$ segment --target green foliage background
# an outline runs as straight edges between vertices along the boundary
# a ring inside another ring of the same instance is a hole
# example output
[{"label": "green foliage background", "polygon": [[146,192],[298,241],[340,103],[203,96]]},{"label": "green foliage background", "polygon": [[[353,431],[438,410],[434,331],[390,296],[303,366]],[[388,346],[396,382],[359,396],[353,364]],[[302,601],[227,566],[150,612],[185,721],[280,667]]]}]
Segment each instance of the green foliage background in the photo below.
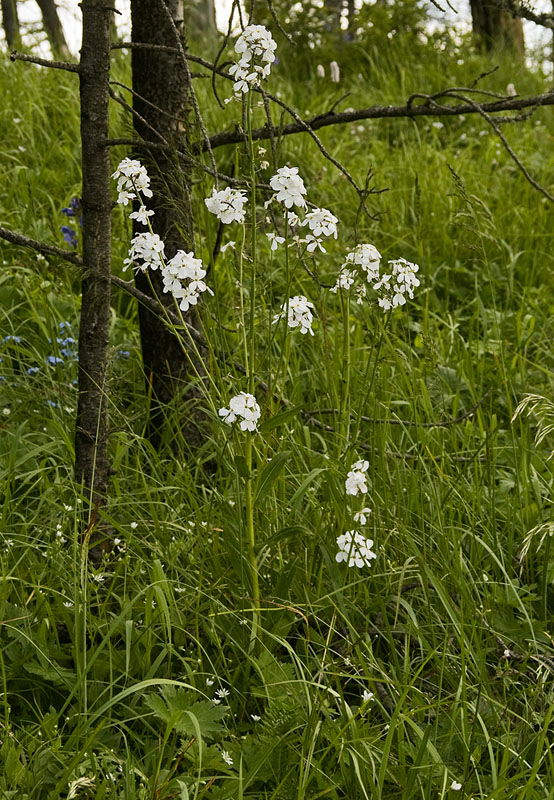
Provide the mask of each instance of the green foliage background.
[{"label": "green foliage background", "polygon": [[[320,135],[327,148],[361,183],[372,170],[372,221],[359,215],[355,194],[306,135],[278,141],[278,164],[298,164],[312,200],[332,210],[341,220],[339,240],[317,264],[321,282],[333,283],[345,253],[359,241],[372,241],[389,258],[401,255],[420,264],[422,285],[414,305],[395,316],[383,334],[381,311],[353,306],[347,323],[352,347],[352,398],[366,416],[359,433],[370,465],[371,533],[379,555],[371,570],[353,571],[334,561],[336,537],[347,521],[343,484],[348,467],[333,438],[296,415],[282,418],[261,437],[255,465],[257,530],[264,627],[261,649],[250,646],[251,586],[243,549],[237,469],[227,429],[214,419],[202,451],[191,454],[181,430],[186,408],[179,398],[168,412],[168,447],[155,454],[142,436],[147,419],[134,301],[113,295],[111,407],[113,481],[108,520],[118,542],[102,564],[87,563],[78,534],[79,495],[71,481],[76,359],[61,355],[60,322],[77,338],[79,276],[70,265],[1,243],[0,303],[2,339],[0,368],[0,553],[0,796],[7,798],[383,798],[463,797],[529,800],[553,797],[554,767],[551,757],[553,560],[544,526],[551,523],[552,466],[548,439],[534,445],[534,418],[512,417],[524,393],[552,394],[552,215],[550,203],[530,186],[481,117],[452,119],[385,120],[326,129]],[[321,114],[346,94],[339,108],[403,103],[412,92],[466,85],[491,66],[450,31],[423,37],[415,4],[394,4],[358,42],[342,42],[339,50],[318,30],[295,50],[278,38],[281,56],[270,86],[304,116]],[[78,86],[74,76],[11,63],[1,58],[0,218],[6,227],[61,245],[62,208],[79,191]],[[340,389],[342,323],[328,294],[299,269],[294,278],[319,309],[317,335],[291,341],[286,392],[294,406],[335,408]],[[552,110],[545,108],[504,131],[531,173],[548,189],[554,183]],[[233,336],[236,273],[232,250],[212,270],[215,296],[204,317],[216,343],[241,358]],[[284,264],[266,248],[260,294],[264,303],[256,329],[261,351],[279,354],[269,323],[285,289]],[[212,185],[199,174],[195,188],[198,252],[207,262],[217,231],[202,202]],[[206,81],[197,82],[209,132],[233,127],[238,110],[216,106]],[[124,215],[114,210],[114,271],[119,274],[131,231]],[[520,94],[542,93],[550,83],[539,69],[519,69],[515,83]],[[503,93],[514,78],[513,65],[499,57],[483,88]],[[339,86],[317,77],[316,65],[335,57],[343,68]],[[216,153],[222,172],[244,161],[232,148]],[[128,55],[114,57],[114,75],[129,84]],[[113,134],[126,135],[130,123],[114,105]],[[367,394],[366,364],[380,346],[375,378]],[[229,363],[213,365],[227,399]],[[309,29],[300,9],[290,25],[302,35]],[[215,690],[230,692],[214,705]]]}]

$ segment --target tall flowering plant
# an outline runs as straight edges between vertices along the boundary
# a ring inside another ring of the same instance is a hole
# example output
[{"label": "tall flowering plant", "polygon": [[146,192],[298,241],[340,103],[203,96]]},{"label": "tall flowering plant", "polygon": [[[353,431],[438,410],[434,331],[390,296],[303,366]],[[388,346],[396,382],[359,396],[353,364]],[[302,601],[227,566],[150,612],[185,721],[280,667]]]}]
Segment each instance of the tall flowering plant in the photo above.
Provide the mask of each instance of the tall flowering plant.
[{"label": "tall flowering plant", "polygon": [[[280,397],[287,394],[288,365],[292,339],[296,348],[304,347],[309,339],[317,344],[322,325],[317,297],[328,306],[327,315],[332,314],[338,299],[342,318],[342,337],[332,345],[342,347],[340,358],[342,374],[337,433],[338,455],[343,463],[351,464],[344,481],[346,516],[335,524],[341,528],[333,532],[337,548],[336,563],[359,568],[368,567],[377,556],[373,541],[362,532],[372,519],[371,510],[366,504],[371,485],[370,462],[353,458],[358,445],[359,417],[352,429],[350,389],[350,334],[351,296],[362,309],[372,305],[385,313],[386,322],[395,311],[407,305],[420,285],[418,265],[399,257],[385,261],[374,243],[360,241],[348,250],[339,239],[340,221],[333,211],[312,202],[299,165],[281,164],[269,178],[269,192],[265,199],[265,213],[270,213],[276,228],[265,231],[267,238],[259,240],[259,232],[266,223],[260,217],[257,156],[266,152],[255,152],[252,121],[256,112],[255,93],[269,77],[277,48],[270,32],[262,26],[248,25],[234,43],[238,61],[229,69],[233,80],[233,98],[243,105],[249,160],[248,190],[215,184],[204,201],[207,211],[234,236],[221,250],[234,246],[238,265],[239,317],[237,328],[241,336],[244,378],[228,389],[217,383],[207,368],[210,406],[228,433],[228,443],[242,460],[241,518],[248,553],[253,605],[252,642],[259,638],[261,609],[255,498],[257,483],[254,460],[264,448],[264,418],[275,401],[275,394],[266,386],[264,400],[260,394],[260,358],[275,385],[281,381]],[[149,177],[140,162],[125,157],[112,176],[117,182],[118,203],[127,206],[130,200],[138,201],[139,209],[129,214],[146,228],[132,239],[125,266],[147,273],[160,270],[164,290],[173,297],[179,313],[204,305],[206,298],[213,294],[212,279],[197,253],[180,251],[168,260],[163,241],[152,231],[148,201],[152,196]],[[268,257],[285,261],[285,294],[271,301],[269,328],[273,339],[280,330],[283,344],[276,368],[268,364],[270,349],[258,354],[257,320],[264,314],[267,300],[258,294],[258,270]],[[314,261],[324,257],[337,263],[327,289],[313,282],[308,290],[302,267],[307,259]],[[379,357],[379,346],[367,362],[364,384],[371,388]],[[267,169],[269,165],[265,160],[259,168]]]}]

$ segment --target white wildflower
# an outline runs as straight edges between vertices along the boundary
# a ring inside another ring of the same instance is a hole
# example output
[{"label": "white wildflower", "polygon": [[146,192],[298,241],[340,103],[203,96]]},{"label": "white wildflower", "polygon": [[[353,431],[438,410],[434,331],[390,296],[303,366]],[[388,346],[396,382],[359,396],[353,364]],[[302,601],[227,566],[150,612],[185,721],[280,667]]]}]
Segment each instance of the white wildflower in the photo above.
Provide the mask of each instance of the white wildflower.
[{"label": "white wildflower", "polygon": [[311,310],[315,306],[304,296],[296,296],[289,299],[288,303],[283,304],[281,311],[274,316],[273,323],[274,324],[286,316],[288,326],[292,328],[300,327],[300,331],[303,335],[309,332],[313,337],[314,333],[312,329],[313,315]]},{"label": "white wildflower", "polygon": [[261,414],[260,408],[253,395],[245,392],[240,392],[240,394],[233,397],[229,403],[229,408],[220,408],[218,412],[219,416],[223,418],[223,421],[230,425],[239,418],[242,418],[240,424],[241,430],[255,431],[257,428],[257,423],[260,418]]},{"label": "white wildflower", "polygon": [[153,234],[149,232],[144,232],[136,235],[132,240],[128,258],[124,260],[125,268],[130,265],[145,272],[149,268],[155,270],[163,267],[164,247],[164,243],[157,234]]},{"label": "white wildflower", "polygon": [[338,83],[340,80],[340,69],[338,64],[336,61],[332,61],[329,66],[330,72],[330,78],[331,82]]},{"label": "white wildflower", "polygon": [[221,755],[222,755],[222,758],[224,761],[228,766],[232,766],[233,764],[233,760],[228,751],[223,751]]},{"label": "white wildflower", "polygon": [[325,78],[325,70],[323,66],[324,65],[318,64],[316,69],[317,77],[322,79]]},{"label": "white wildflower", "polygon": [[152,192],[149,187],[150,183],[150,179],[144,166],[137,160],[133,160],[128,158],[124,158],[117,167],[116,171],[112,174],[112,178],[117,179],[118,203],[125,205],[131,200],[137,197],[137,191],[146,197],[152,197]]},{"label": "white wildflower", "polygon": [[450,787],[452,791],[458,791],[462,788],[462,784],[456,781],[453,781]]},{"label": "white wildflower", "polygon": [[151,210],[147,210],[145,205],[141,205],[138,211],[133,212],[128,216],[132,219],[136,219],[140,223],[144,225],[148,225],[148,217],[153,216],[155,211]]},{"label": "white wildflower", "polygon": [[362,694],[362,702],[364,703],[369,702],[374,700],[374,696],[373,692],[369,691],[370,690],[365,689]]},{"label": "white wildflower", "polygon": [[365,274],[368,281],[378,280],[379,276],[379,270],[381,258],[381,254],[374,245],[367,243],[363,243],[358,245],[355,249],[347,254],[345,262],[342,266],[346,267],[353,265],[361,269]]},{"label": "white wildflower", "polygon": [[373,540],[365,538],[361,533],[354,531],[347,531],[336,539],[339,550],[335,557],[337,562],[347,561],[349,567],[355,566],[359,568],[366,566],[370,566],[371,560],[376,558],[376,553],[372,551],[373,544]]},{"label": "white wildflower", "polygon": [[224,190],[218,191],[214,188],[211,197],[205,199],[205,203],[209,211],[217,216],[217,218],[226,224],[233,222],[243,223],[245,218],[243,206],[247,202],[247,198],[244,192],[227,186]]},{"label": "white wildflower", "polygon": [[351,469],[348,473],[345,483],[346,494],[351,495],[356,495],[359,493],[366,494],[368,490],[366,473],[369,467],[368,461],[363,460],[359,460],[352,465]]},{"label": "white wildflower", "polygon": [[317,208],[306,214],[305,218],[302,224],[303,226],[308,225],[310,229],[315,237],[326,236],[333,236],[336,240],[337,236],[337,227],[338,219],[328,209],[322,208]]},{"label": "white wildflower", "polygon": [[262,25],[248,25],[238,38],[235,47],[235,52],[240,55],[240,60],[229,69],[230,74],[234,77],[235,81],[233,88],[236,96],[240,97],[254,87],[259,85],[261,79],[265,79],[269,77],[271,65],[275,60],[275,51],[277,46],[270,32]]},{"label": "white wildflower", "polygon": [[351,270],[347,270],[343,269],[340,273],[334,286],[329,290],[333,293],[337,293],[338,289],[342,289],[349,290],[354,282],[355,277],[356,273]]},{"label": "white wildflower", "polygon": [[283,244],[285,242],[285,238],[279,236],[274,233],[265,233],[270,242],[271,246],[271,250],[273,251],[277,250],[279,244]]},{"label": "white wildflower", "polygon": [[234,241],[230,241],[220,247],[220,252],[223,253],[228,249],[235,249],[236,242]]},{"label": "white wildflower", "polygon": [[362,525],[366,525],[368,520],[368,516],[372,513],[372,509],[365,507],[360,511],[355,513],[353,516],[354,521],[359,523]]},{"label": "white wildflower", "polygon": [[275,192],[274,198],[279,202],[283,202],[286,208],[289,209],[294,205],[303,208],[307,205],[304,197],[306,190],[302,178],[299,176],[297,167],[281,167],[277,172],[270,180],[270,186]]},{"label": "white wildflower", "polygon": [[180,309],[187,312],[189,307],[197,304],[200,294],[206,291],[213,294],[203,279],[207,274],[200,259],[195,258],[192,252],[187,253],[179,249],[175,255],[162,269],[163,285],[164,292],[170,292],[176,300],[180,302]]}]

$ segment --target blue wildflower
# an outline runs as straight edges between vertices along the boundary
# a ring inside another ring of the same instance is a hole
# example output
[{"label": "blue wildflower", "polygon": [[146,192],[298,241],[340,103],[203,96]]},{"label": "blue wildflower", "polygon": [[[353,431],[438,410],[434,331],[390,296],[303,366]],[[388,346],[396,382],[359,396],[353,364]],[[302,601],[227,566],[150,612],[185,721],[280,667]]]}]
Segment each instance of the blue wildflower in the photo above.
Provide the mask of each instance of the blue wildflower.
[{"label": "blue wildflower", "polygon": [[61,225],[61,231],[63,235],[64,240],[70,245],[76,248],[77,246],[77,239],[76,232],[70,227],[66,225]]},{"label": "blue wildflower", "polygon": [[117,356],[121,358],[129,358],[130,356],[130,351],[122,350],[118,350],[117,352]]},{"label": "blue wildflower", "polygon": [[41,369],[37,366],[32,366],[34,367],[29,367],[26,371],[28,375],[32,375],[33,376],[37,374],[40,370]]},{"label": "blue wildflower", "polygon": [[64,363],[62,358],[57,357],[52,355],[47,357],[47,363],[51,365],[55,365]]},{"label": "blue wildflower", "polygon": [[18,336],[10,335],[8,335],[4,337],[3,342],[12,342],[16,344],[20,344],[22,339]]}]

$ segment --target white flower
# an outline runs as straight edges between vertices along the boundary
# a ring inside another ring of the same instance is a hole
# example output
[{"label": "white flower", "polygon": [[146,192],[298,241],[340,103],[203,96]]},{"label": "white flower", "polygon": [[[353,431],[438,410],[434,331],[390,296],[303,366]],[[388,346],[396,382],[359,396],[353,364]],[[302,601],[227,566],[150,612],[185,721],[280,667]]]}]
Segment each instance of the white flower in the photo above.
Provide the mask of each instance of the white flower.
[{"label": "white flower", "polygon": [[269,77],[271,65],[275,60],[275,51],[277,46],[270,32],[262,25],[248,25],[238,38],[235,47],[235,52],[241,56],[239,62],[231,66],[229,72],[235,79],[234,87],[235,96],[240,96],[249,91],[251,87],[259,85],[260,79],[264,79]]},{"label": "white flower", "polygon": [[352,465],[351,470],[347,473],[347,478],[345,482],[346,494],[351,495],[356,495],[360,493],[366,494],[368,490],[367,483],[366,473],[369,467],[368,461],[360,460]]},{"label": "white flower", "polygon": [[150,179],[146,170],[138,160],[134,160],[124,157],[111,177],[118,180],[118,198],[117,202],[126,205],[130,200],[137,198],[136,191],[140,192],[146,197],[152,197],[152,192],[149,187],[150,183]]},{"label": "white flower", "polygon": [[303,296],[296,296],[289,299],[288,303],[283,304],[281,311],[274,316],[273,323],[274,324],[287,315],[287,325],[292,328],[300,327],[300,332],[305,335],[308,331],[313,337],[314,333],[312,329],[313,315],[311,310],[315,306]]},{"label": "white flower", "polygon": [[323,66],[324,65],[318,64],[316,69],[317,77],[320,78],[325,78],[325,70]]},{"label": "white flower", "polygon": [[223,253],[228,249],[235,249],[236,242],[234,241],[230,241],[220,247],[220,252]]},{"label": "white flower", "polygon": [[340,81],[340,69],[338,64],[336,61],[332,61],[329,66],[330,72],[330,78],[332,82],[337,83]]},{"label": "white flower", "polygon": [[145,205],[141,205],[138,211],[132,212],[128,218],[135,219],[139,222],[144,225],[148,225],[148,217],[153,216],[155,211],[151,210],[147,210]]},{"label": "white flower", "polygon": [[251,716],[252,720],[256,722],[261,720],[261,716],[255,714],[251,714]]},{"label": "white flower", "polygon": [[213,295],[212,291],[203,280],[206,274],[201,260],[194,257],[193,252],[187,253],[180,249],[167,264],[162,268],[163,286],[164,292],[170,292],[176,301],[180,301],[180,310],[187,311],[192,306],[197,304],[200,294],[206,291]]},{"label": "white flower", "polygon": [[354,282],[355,277],[355,273],[351,270],[347,270],[343,269],[339,274],[335,285],[329,290],[333,293],[337,293],[338,289],[341,288],[348,291]]},{"label": "white flower", "polygon": [[456,781],[453,781],[450,787],[452,791],[458,791],[462,788],[462,784]]},{"label": "white flower", "polygon": [[416,274],[419,270],[419,266],[402,258],[398,259],[389,261],[388,264],[392,267],[391,274],[382,275],[380,279],[373,285],[373,289],[379,293],[378,303],[385,311],[391,308],[393,309],[406,304],[406,296],[413,300],[414,290],[421,284]]},{"label": "white flower", "polygon": [[221,689],[216,690],[215,695],[213,701],[214,704],[219,705],[223,699],[224,699],[229,696],[230,693],[228,689],[223,688]]},{"label": "white flower", "polygon": [[359,523],[363,525],[367,525],[368,515],[372,513],[372,511],[369,507],[365,507],[360,511],[355,513],[353,516],[354,521]]},{"label": "white flower", "polygon": [[247,201],[247,197],[243,191],[238,190],[228,187],[218,192],[214,187],[211,198],[205,198],[205,203],[209,211],[217,216],[217,218],[226,224],[233,222],[243,223],[245,218],[243,206]]},{"label": "white flower", "polygon": [[297,167],[281,167],[277,172],[270,180],[270,186],[275,192],[274,198],[279,202],[283,202],[286,208],[289,209],[294,205],[304,208],[306,204],[304,197],[306,190],[302,178],[299,176]]},{"label": "white flower", "polygon": [[284,237],[279,236],[274,233],[267,233],[266,235],[269,240],[271,244],[271,250],[273,251],[277,250],[279,244],[283,244],[285,241]]},{"label": "white flower", "polygon": [[337,562],[347,561],[349,567],[355,566],[359,568],[366,566],[370,566],[371,560],[376,558],[376,554],[371,549],[373,546],[373,540],[365,538],[361,533],[354,531],[347,531],[336,539],[339,550],[335,557]]},{"label": "white flower", "polygon": [[347,254],[345,263],[343,264],[343,268],[352,265],[360,268],[365,274],[368,281],[378,280],[381,255],[374,245],[368,243],[364,243],[359,245],[352,251]]},{"label": "white flower", "polygon": [[338,219],[328,209],[322,208],[317,208],[306,214],[305,218],[302,224],[303,226],[308,225],[315,237],[326,236],[333,236],[336,240],[337,236],[337,227]]},{"label": "white flower", "polygon": [[233,760],[228,751],[223,751],[221,755],[222,755],[222,758],[228,766],[232,766],[233,764]]},{"label": "white flower", "polygon": [[[125,268],[130,265],[145,272],[149,267],[154,270],[163,267],[164,243],[157,234],[153,234],[149,232],[144,232],[136,235],[132,240],[128,258],[124,260]],[[144,263],[136,263],[140,261]]]},{"label": "white flower", "polygon": [[306,238],[302,240],[298,240],[307,243],[307,252],[314,252],[318,248],[324,253],[326,253],[326,250],[322,244],[321,239],[317,238],[311,234],[307,234]]},{"label": "white flower", "polygon": [[230,425],[241,417],[240,428],[244,431],[248,430],[254,432],[257,428],[257,423],[260,418],[261,414],[260,408],[253,395],[245,392],[240,392],[240,394],[233,397],[229,403],[229,408],[220,408],[218,413],[223,419],[223,421]]},{"label": "white flower", "polygon": [[369,701],[373,701],[374,699],[374,694],[370,691],[366,689],[366,690],[363,691],[362,696],[362,702],[365,703]]}]

